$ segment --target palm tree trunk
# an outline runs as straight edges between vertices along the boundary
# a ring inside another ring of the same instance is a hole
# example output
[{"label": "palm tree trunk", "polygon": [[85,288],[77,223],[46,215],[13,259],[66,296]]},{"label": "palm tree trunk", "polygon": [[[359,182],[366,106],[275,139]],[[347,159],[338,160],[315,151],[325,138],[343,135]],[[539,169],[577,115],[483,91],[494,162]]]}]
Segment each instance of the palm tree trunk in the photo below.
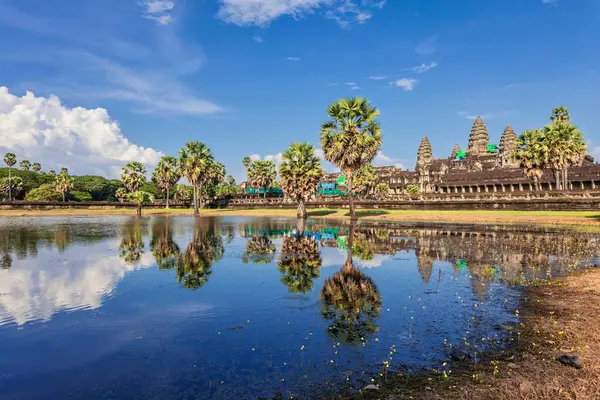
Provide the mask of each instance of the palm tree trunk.
[{"label": "palm tree trunk", "polygon": [[198,207],[198,199],[197,190],[197,186],[195,183],[193,186],[193,203],[194,215],[195,215],[199,214]]},{"label": "palm tree trunk", "polygon": [[348,195],[350,212],[350,216],[352,220],[357,219],[354,204],[354,200],[352,190],[352,171],[348,170],[346,173],[347,182],[348,190]]},{"label": "palm tree trunk", "polygon": [[64,202],[66,202],[66,198],[64,190],[62,193],[63,201]]},{"label": "palm tree trunk", "polygon": [[166,209],[169,209],[169,190],[167,190],[166,193]]},{"label": "palm tree trunk", "polygon": [[555,184],[556,190],[561,190],[560,173],[558,169],[556,169],[554,170],[555,180]]},{"label": "palm tree trunk", "polygon": [[304,236],[306,221],[306,219],[304,218],[298,218],[297,221],[297,232],[299,237]]},{"label": "palm tree trunk", "polygon": [[9,202],[12,201],[12,184],[11,175],[12,167],[9,167],[9,178],[8,182],[9,190]]},{"label": "palm tree trunk", "polygon": [[562,179],[564,188],[566,190],[570,190],[568,176],[568,168],[566,165],[563,169],[562,173],[563,173]]},{"label": "palm tree trunk", "polygon": [[301,198],[298,203],[297,218],[307,219],[307,213],[305,205],[303,200]]},{"label": "palm tree trunk", "polygon": [[141,217],[142,213],[142,206],[140,205],[137,206],[136,215],[137,217]]}]

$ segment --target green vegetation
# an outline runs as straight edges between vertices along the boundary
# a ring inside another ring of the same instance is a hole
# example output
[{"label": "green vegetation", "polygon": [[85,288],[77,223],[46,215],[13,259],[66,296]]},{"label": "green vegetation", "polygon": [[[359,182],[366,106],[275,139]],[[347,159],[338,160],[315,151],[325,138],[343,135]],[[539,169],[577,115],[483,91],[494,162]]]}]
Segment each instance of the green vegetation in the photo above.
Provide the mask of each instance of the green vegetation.
[{"label": "green vegetation", "polygon": [[375,193],[379,198],[384,199],[388,196],[389,192],[390,189],[388,184],[386,183],[380,183],[375,186]]},{"label": "green vegetation", "polygon": [[[266,197],[267,190],[270,186],[275,180],[277,175],[275,164],[273,161],[267,160],[259,160],[251,163],[248,169],[248,182],[253,186],[264,189],[264,196]],[[257,190],[257,194],[259,193]]]},{"label": "green vegetation", "polygon": [[352,219],[356,218],[353,196],[353,174],[364,166],[372,162],[380,148],[382,143],[382,135],[379,123],[376,119],[380,114],[378,108],[371,106],[367,100],[362,98],[351,98],[349,99],[341,99],[329,106],[327,112],[331,119],[322,124],[320,143],[326,160],[339,167],[347,179],[348,196],[350,205],[350,214]]},{"label": "green vegetation", "polygon": [[307,214],[305,204],[317,190],[318,185],[324,174],[324,172],[321,167],[320,159],[314,155],[315,147],[308,143],[301,143],[295,142],[282,154],[283,161],[279,168],[279,173],[281,177],[281,185],[285,195],[293,201],[298,204],[297,218],[306,218]]},{"label": "green vegetation", "polygon": [[70,190],[73,185],[73,178],[69,174],[67,168],[62,168],[60,174],[55,177],[55,189],[58,193],[62,195],[62,201],[65,202]]},{"label": "green vegetation", "polygon": [[179,170],[177,159],[172,156],[163,156],[154,171],[152,177],[153,182],[161,189],[166,199],[166,204],[165,208],[169,208],[170,189],[178,182],[181,177],[180,168]]},{"label": "green vegetation", "polygon": [[192,187],[192,197],[194,214],[199,214],[199,196],[210,170],[210,166],[214,161],[213,155],[208,147],[204,143],[197,141],[186,143],[184,147],[180,150],[178,162],[181,174],[187,178]]},{"label": "green vegetation", "polygon": [[405,187],[405,189],[406,193],[410,195],[416,195],[420,194],[420,191],[418,186],[414,184],[410,184]]},{"label": "green vegetation", "polygon": [[50,183],[46,183],[36,188],[30,190],[26,195],[25,200],[30,201],[44,201],[53,202],[61,200],[61,195],[55,191],[55,184]]},{"label": "green vegetation", "polygon": [[366,164],[359,169],[354,178],[355,190],[363,197],[374,187],[377,181],[378,177],[372,164]]}]

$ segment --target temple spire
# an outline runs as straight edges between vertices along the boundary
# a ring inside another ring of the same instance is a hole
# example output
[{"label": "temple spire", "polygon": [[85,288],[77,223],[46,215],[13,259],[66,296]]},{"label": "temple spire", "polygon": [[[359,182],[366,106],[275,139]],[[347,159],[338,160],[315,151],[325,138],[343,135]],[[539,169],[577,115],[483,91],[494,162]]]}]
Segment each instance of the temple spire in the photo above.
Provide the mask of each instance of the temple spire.
[{"label": "temple spire", "polygon": [[466,153],[469,156],[474,156],[479,155],[486,154],[487,148],[488,143],[489,145],[489,137],[487,129],[480,116],[477,116],[471,130],[469,140],[469,144]]},{"label": "temple spire", "polygon": [[458,153],[460,150],[460,146],[457,144],[455,144],[455,145],[450,156],[450,158],[455,159],[457,157]]},{"label": "temple spire", "polygon": [[418,149],[417,160],[417,166],[421,166],[429,164],[433,161],[433,157],[432,148],[427,136],[423,136]]},{"label": "temple spire", "polygon": [[505,129],[501,136],[499,147],[499,154],[498,152],[499,162],[500,166],[515,166],[516,164],[513,158],[513,152],[516,146],[517,137],[514,131],[509,124]]}]

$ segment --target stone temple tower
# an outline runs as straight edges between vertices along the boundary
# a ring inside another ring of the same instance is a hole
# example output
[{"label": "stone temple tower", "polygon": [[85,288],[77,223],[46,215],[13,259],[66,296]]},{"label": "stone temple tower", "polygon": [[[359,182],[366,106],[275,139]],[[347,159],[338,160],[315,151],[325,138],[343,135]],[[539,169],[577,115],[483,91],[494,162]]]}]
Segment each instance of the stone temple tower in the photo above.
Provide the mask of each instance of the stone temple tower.
[{"label": "stone temple tower", "polygon": [[518,163],[514,160],[513,156],[513,152],[516,147],[517,136],[514,131],[510,125],[508,125],[502,134],[499,145],[498,160],[498,165],[502,167],[517,167]]},{"label": "stone temple tower", "polygon": [[466,151],[466,156],[474,156],[483,155],[487,153],[487,146],[489,143],[489,137],[486,126],[478,115],[473,126],[470,134],[468,147]]},{"label": "stone temple tower", "polygon": [[430,164],[433,162],[433,156],[431,144],[426,136],[424,136],[421,141],[418,149],[416,170],[418,174],[419,180],[419,189],[421,193],[426,193],[430,191],[430,181],[431,179],[429,169]]},{"label": "stone temple tower", "polygon": [[460,150],[461,150],[459,145],[457,144],[455,144],[455,145],[450,156],[451,159],[455,159],[457,156]]}]

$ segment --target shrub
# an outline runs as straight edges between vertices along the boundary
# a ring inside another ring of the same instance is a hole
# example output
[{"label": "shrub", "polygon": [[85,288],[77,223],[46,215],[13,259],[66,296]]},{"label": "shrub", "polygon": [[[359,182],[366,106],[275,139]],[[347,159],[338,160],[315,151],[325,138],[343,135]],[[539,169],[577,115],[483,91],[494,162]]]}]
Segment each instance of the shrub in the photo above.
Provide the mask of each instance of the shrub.
[{"label": "shrub", "polygon": [[41,187],[35,188],[30,190],[25,197],[25,200],[32,201],[62,201],[62,196],[60,193],[56,192],[55,185],[47,183],[40,186]]},{"label": "shrub", "polygon": [[78,191],[74,190],[76,191],[71,191],[69,195],[69,199],[78,202],[86,202],[93,201],[93,198],[91,194],[87,192],[82,191]]}]

